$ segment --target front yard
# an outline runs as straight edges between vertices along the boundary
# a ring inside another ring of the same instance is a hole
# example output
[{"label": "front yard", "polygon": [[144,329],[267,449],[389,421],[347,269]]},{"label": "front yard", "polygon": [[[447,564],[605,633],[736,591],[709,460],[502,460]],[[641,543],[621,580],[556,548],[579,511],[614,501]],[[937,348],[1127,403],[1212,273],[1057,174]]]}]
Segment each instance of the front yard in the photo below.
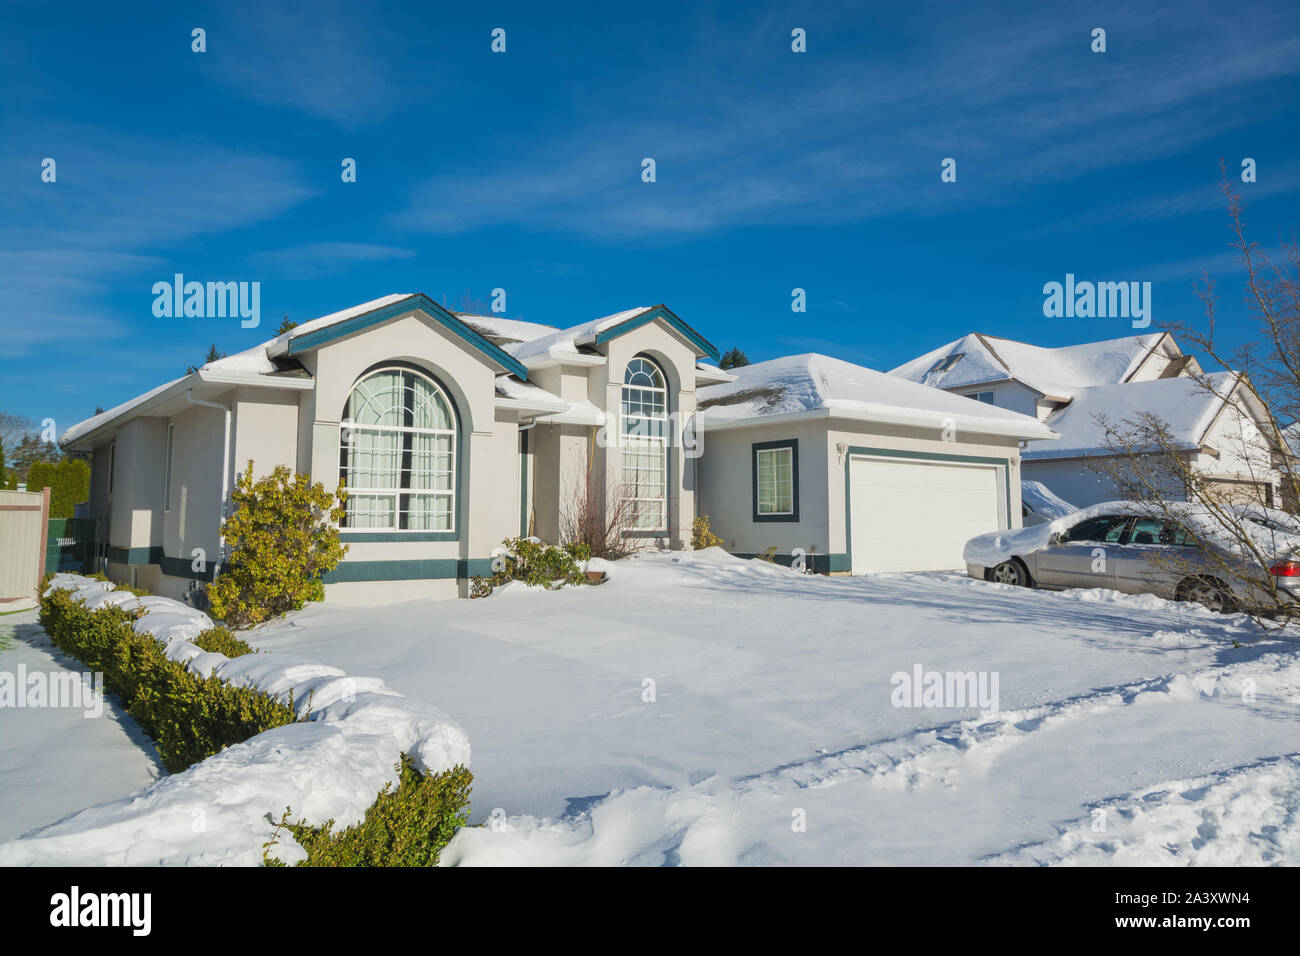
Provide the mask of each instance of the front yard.
[{"label": "front yard", "polygon": [[[638,863],[959,864],[977,862],[1300,863],[1299,641],[1262,636],[1244,618],[1224,617],[1190,606],[1108,592],[1030,593],[942,573],[822,579],[712,551],[693,555],[645,555],[613,565],[605,586],[544,592],[513,584],[487,599],[355,609],[315,606],[251,633],[250,642],[382,678],[396,690],[444,709],[466,729],[473,746],[473,822],[490,825],[462,830],[443,856],[444,863]],[[920,670],[996,676],[999,712],[986,718],[974,707],[894,706],[892,675]]]}]

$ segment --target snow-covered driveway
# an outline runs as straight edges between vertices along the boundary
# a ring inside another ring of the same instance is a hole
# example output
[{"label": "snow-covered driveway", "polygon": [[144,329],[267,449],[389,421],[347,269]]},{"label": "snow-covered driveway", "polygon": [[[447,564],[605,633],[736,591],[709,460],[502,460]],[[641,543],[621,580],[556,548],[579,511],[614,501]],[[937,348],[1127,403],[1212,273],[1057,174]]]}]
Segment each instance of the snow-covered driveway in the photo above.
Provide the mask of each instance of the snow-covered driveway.
[{"label": "snow-covered driveway", "polygon": [[[1099,592],[1046,593],[1004,588],[950,574],[822,578],[712,552],[694,555],[645,555],[610,566],[612,580],[602,587],[542,592],[515,585],[481,601],[417,602],[377,609],[312,608],[253,633],[251,641],[269,650],[289,650],[384,680],[401,692],[444,708],[462,724],[474,745],[474,817],[489,828],[462,831],[443,858],[448,862],[620,863],[966,863],[978,861],[1300,862],[1300,693],[1300,640],[1262,637],[1248,622],[1150,598]],[[922,670],[997,675],[999,714],[983,718],[975,707],[894,707],[892,675]]]}]

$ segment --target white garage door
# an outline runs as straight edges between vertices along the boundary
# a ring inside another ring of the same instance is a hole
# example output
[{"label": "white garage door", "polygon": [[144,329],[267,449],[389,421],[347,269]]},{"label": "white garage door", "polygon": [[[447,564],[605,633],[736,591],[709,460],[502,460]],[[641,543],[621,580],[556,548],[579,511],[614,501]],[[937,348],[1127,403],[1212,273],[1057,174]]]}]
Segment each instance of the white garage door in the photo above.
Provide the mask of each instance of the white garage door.
[{"label": "white garage door", "polygon": [[852,573],[956,569],[964,567],[961,554],[967,539],[1000,528],[998,467],[923,460],[918,461],[855,457],[850,464],[851,555]]}]

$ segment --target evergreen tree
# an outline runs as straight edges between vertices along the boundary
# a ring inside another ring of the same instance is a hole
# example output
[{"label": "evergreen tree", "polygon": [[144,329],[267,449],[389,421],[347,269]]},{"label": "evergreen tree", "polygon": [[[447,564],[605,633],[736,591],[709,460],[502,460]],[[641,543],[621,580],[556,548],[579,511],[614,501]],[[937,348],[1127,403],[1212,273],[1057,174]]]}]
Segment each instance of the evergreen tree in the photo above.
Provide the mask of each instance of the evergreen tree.
[{"label": "evergreen tree", "polygon": [[723,354],[719,364],[720,368],[726,370],[746,366],[751,363],[743,351],[733,347]]}]

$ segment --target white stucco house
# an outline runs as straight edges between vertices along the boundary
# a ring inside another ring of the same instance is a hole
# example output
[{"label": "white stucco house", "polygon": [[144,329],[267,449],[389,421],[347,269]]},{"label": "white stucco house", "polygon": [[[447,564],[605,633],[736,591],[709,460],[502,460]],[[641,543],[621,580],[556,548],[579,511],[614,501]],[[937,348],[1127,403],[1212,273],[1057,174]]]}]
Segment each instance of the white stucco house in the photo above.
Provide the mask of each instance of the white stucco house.
[{"label": "white stucco house", "polygon": [[1103,420],[1117,424],[1143,413],[1153,413],[1163,420],[1188,463],[1231,496],[1271,505],[1280,500],[1280,474],[1264,454],[1253,451],[1272,428],[1248,381],[1233,372],[1208,375],[1212,391],[1192,378],[1202,374],[1194,356],[1184,355],[1171,333],[1160,332],[1057,348],[1046,348],[975,332],[928,352],[891,371],[889,375],[1037,417],[1061,436],[1057,441],[1037,444],[1024,451],[1023,479],[1040,481],[1056,494],[1080,507],[1126,496],[1112,466],[1123,462],[1108,445]]},{"label": "white stucco house", "polygon": [[719,354],[709,341],[664,305],[632,309],[566,328],[448,311],[423,295],[391,295],[312,320],[258,346],[213,362],[68,429],[59,442],[92,462],[92,492],[85,512],[102,529],[100,549],[108,575],[175,597],[201,588],[224,558],[219,528],[235,477],[251,461],[258,476],[282,464],[333,489],[342,476],[350,495],[340,533],[350,551],[326,582],[327,601],[359,604],[465,594],[471,576],[489,573],[493,551],[506,538],[530,533],[558,543],[588,483],[614,490],[626,501],[622,532],[670,549],[689,548],[694,516],[711,512],[715,531],[742,554],[776,548],[782,561],[803,548],[816,570],[839,572],[893,568],[960,567],[960,545],[973,533],[1019,525],[1020,441],[1054,436],[1037,418],[984,405],[822,356],[800,356],[726,373],[709,363]]}]

